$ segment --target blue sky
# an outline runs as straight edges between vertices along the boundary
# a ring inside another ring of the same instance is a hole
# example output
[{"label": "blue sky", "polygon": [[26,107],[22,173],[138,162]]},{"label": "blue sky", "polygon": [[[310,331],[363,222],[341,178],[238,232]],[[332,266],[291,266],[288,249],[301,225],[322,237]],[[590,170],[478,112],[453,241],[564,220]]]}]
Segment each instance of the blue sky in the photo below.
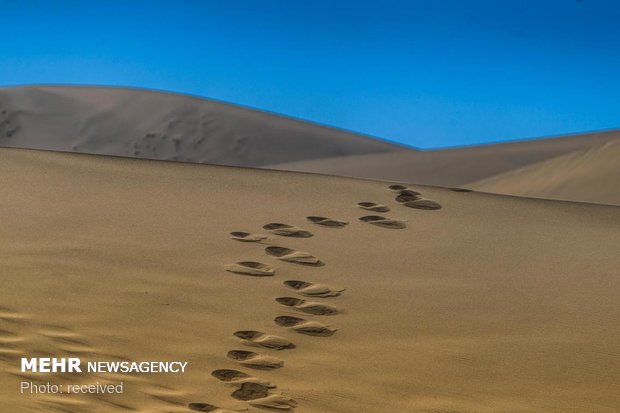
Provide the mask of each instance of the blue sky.
[{"label": "blue sky", "polygon": [[284,114],[425,148],[498,141],[620,127],[620,2],[599,0],[389,1],[286,0],[224,1],[0,1],[2,21],[0,48],[0,84],[95,84],[146,87],[203,96]]}]

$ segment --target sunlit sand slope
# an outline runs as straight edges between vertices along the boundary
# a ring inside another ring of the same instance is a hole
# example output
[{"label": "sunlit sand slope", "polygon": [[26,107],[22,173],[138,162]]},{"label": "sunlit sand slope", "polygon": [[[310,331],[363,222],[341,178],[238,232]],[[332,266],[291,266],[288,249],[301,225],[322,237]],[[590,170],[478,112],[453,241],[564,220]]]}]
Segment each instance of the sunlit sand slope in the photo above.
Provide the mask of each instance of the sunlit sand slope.
[{"label": "sunlit sand slope", "polygon": [[[2,224],[0,228],[0,412],[154,412],[229,411],[362,412],[617,412],[620,408],[620,255],[619,207],[525,199],[418,186],[388,188],[390,183],[282,172],[7,149],[0,150]],[[190,368],[185,375],[40,375],[19,373],[18,358],[25,355],[78,355],[86,360],[187,360]],[[24,379],[62,383],[125,382],[125,394],[108,396],[19,395],[18,384]]]},{"label": "sunlit sand slope", "polygon": [[483,191],[516,195],[569,200],[620,205],[620,141],[609,143],[575,152],[492,177],[481,181],[472,183],[468,187]]},{"label": "sunlit sand slope", "polygon": [[620,131],[609,131],[597,133],[574,135],[564,137],[532,140],[425,151],[405,151],[347,156],[292,162],[271,166],[276,169],[376,179],[383,179],[407,182],[414,182],[442,186],[461,186],[530,165],[574,152],[585,150],[610,142],[620,142]]}]

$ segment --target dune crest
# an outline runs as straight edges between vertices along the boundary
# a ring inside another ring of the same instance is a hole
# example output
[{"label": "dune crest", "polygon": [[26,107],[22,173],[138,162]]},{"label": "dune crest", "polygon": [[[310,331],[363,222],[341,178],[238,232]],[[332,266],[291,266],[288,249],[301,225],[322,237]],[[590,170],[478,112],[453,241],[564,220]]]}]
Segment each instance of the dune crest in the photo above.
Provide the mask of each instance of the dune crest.
[{"label": "dune crest", "polygon": [[129,88],[80,86],[26,86],[0,88],[0,146],[110,155],[150,159],[244,166],[257,166],[281,162],[337,156],[400,150],[402,146],[350,132],[217,101],[184,95]]}]

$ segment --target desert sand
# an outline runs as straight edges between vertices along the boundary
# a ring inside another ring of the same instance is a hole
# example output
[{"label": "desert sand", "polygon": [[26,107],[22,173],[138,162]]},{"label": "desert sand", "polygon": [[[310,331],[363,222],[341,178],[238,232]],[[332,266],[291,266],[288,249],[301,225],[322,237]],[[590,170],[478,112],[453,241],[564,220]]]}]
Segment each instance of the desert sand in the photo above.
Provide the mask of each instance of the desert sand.
[{"label": "desert sand", "polygon": [[242,166],[252,166],[328,157],[400,150],[402,146],[349,132],[226,103],[184,95],[131,88],[80,86],[29,86],[0,88],[0,146],[112,155],[140,158]]},{"label": "desert sand", "polygon": [[616,130],[563,136],[551,138],[433,150],[417,150],[351,132],[221,102],[191,96],[128,88],[77,86],[28,86],[0,88],[0,146],[122,156],[136,158],[265,168],[394,181],[449,187],[471,187],[479,190],[513,195],[620,205],[617,189],[620,173],[617,147],[606,143],[619,142],[620,132]]},{"label": "desert sand", "polygon": [[[572,135],[550,138],[422,151],[405,150],[370,154],[345,156],[290,162],[266,167],[274,169],[319,173],[333,175],[420,183],[437,186],[474,188],[484,191],[515,195],[588,202],[620,204],[616,185],[620,180],[620,165],[617,146],[606,144],[620,142],[620,131],[613,131]],[[570,180],[570,188],[563,187]]]},{"label": "desert sand", "polygon": [[468,184],[467,187],[482,191],[533,197],[620,205],[620,140],[616,140],[585,149],[577,151],[545,161],[539,162],[479,181]]},{"label": "desert sand", "polygon": [[[269,405],[301,413],[418,412],[616,412],[620,410],[620,294],[619,283],[620,207],[522,198],[379,181],[288,172],[15,149],[0,149],[0,168],[2,192],[0,323],[0,412],[120,412],[263,411]],[[84,383],[125,381],[123,396],[18,395],[18,383],[24,379],[16,360],[23,355],[75,355],[92,360],[187,360],[188,372],[181,375],[24,375],[29,379]]]}]

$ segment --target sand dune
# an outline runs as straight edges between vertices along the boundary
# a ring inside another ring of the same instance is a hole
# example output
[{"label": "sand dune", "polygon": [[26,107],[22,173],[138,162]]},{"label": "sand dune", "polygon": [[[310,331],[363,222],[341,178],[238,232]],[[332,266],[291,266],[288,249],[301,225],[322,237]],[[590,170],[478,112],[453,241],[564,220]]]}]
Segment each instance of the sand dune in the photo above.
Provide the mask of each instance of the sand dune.
[{"label": "sand dune", "polygon": [[620,205],[620,141],[608,143],[554,158],[511,171],[477,182],[471,183],[466,186],[481,191],[535,197]]},{"label": "sand dune", "polygon": [[441,150],[417,151],[405,150],[386,153],[367,154],[301,161],[268,166],[273,169],[319,173],[333,175],[418,183],[437,186],[458,187],[519,168],[566,154],[590,148],[620,139],[620,130],[598,133],[575,135],[563,137],[445,149]]},{"label": "sand dune", "polygon": [[[570,172],[575,186],[568,190],[556,189],[566,166],[559,157],[570,155],[583,164],[582,152],[620,139],[619,130],[528,141],[424,151],[418,151],[353,133],[214,101],[188,96],[134,89],[102,87],[33,86],[0,89],[0,146],[112,155],[139,158],[256,167],[452,187],[475,185],[483,190],[509,194],[601,203],[618,203],[616,195],[609,195],[608,186],[614,184],[612,177],[620,173],[620,163],[613,164],[613,154],[586,157],[592,165],[578,169],[587,176],[576,178],[576,171]],[[605,172],[608,177],[587,186],[587,191],[579,191],[578,184],[594,181],[594,170]],[[558,162],[549,162],[542,168],[535,165],[557,158]],[[532,165],[528,174],[522,169]]]},{"label": "sand dune", "polygon": [[[100,412],[283,411],[332,413],[387,412],[617,412],[620,408],[620,290],[618,285],[620,207],[538,200],[417,186],[389,188],[390,183],[307,174],[12,149],[0,149],[0,168],[2,191],[0,322],[0,412]],[[93,360],[187,360],[190,365],[186,374],[99,374],[29,375],[18,372],[19,356],[74,355]],[[124,395],[19,395],[17,385],[24,378],[68,383],[125,382]],[[248,270],[273,270],[258,275],[226,271],[226,265],[245,262]],[[423,198],[442,207],[429,211],[405,205]],[[346,225],[321,225],[320,217]],[[390,208],[373,210],[373,204]]]},{"label": "sand dune", "polygon": [[0,88],[0,146],[114,155],[140,158],[247,166],[252,166],[336,156],[393,151],[404,147],[345,131],[201,98],[136,89],[106,87],[42,86]]}]

